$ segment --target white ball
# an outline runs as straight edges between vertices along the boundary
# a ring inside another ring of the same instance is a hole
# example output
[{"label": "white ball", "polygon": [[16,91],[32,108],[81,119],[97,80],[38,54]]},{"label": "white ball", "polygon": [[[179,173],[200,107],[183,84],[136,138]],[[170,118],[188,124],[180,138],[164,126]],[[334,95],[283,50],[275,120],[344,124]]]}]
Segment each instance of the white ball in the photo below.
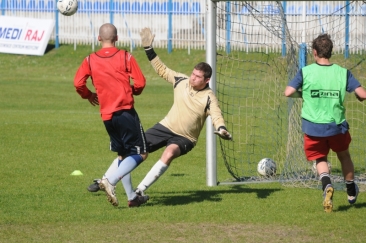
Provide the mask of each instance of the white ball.
[{"label": "white ball", "polygon": [[57,5],[57,7],[60,13],[66,16],[70,16],[76,13],[78,9],[78,1],[76,0],[58,0]]},{"label": "white ball", "polygon": [[257,168],[258,173],[263,176],[274,176],[276,173],[276,164],[272,159],[268,158],[263,158],[263,159],[259,161]]}]

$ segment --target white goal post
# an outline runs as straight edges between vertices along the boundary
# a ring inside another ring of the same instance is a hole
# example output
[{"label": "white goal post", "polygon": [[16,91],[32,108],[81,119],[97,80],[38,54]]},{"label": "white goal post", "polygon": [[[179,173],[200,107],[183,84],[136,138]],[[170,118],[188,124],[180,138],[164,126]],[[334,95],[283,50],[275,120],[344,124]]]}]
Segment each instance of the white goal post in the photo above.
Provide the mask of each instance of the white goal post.
[{"label": "white goal post", "polygon": [[[217,148],[216,138],[214,133],[214,129],[212,125],[211,117],[208,117],[206,121],[206,182],[208,186],[217,186]],[[206,18],[207,22],[206,35],[206,62],[212,66],[210,67],[216,67],[216,38],[208,38],[208,36],[216,37],[216,3],[212,1],[208,0],[207,3],[207,13]],[[214,93],[216,93],[216,73],[214,70],[209,84]]]}]

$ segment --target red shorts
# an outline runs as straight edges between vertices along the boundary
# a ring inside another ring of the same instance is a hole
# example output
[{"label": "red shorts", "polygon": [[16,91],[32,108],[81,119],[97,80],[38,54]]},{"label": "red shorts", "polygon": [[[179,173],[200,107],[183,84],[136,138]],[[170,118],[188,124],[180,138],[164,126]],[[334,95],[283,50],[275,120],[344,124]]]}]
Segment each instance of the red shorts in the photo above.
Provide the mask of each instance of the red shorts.
[{"label": "red shorts", "polygon": [[347,150],[351,141],[351,137],[349,132],[348,131],[344,134],[338,134],[333,136],[327,137],[319,137],[309,136],[305,134],[304,137],[304,146],[305,154],[307,158],[307,160],[314,160],[323,157],[327,156],[331,148],[334,152],[339,152]]}]

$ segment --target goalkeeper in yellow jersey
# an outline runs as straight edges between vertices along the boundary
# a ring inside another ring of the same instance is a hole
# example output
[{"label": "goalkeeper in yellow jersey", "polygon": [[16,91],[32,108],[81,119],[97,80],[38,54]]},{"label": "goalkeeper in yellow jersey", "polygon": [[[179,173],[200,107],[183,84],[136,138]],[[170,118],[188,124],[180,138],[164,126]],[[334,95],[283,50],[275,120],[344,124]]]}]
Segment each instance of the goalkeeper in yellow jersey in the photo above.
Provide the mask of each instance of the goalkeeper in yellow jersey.
[{"label": "goalkeeper in yellow jersey", "polygon": [[[150,187],[169,167],[172,161],[178,157],[187,154],[196,144],[200,133],[205,123],[207,117],[211,116],[212,122],[215,129],[215,134],[226,140],[232,140],[231,134],[227,131],[217,99],[214,93],[209,86],[209,82],[212,74],[212,69],[210,65],[204,62],[198,63],[194,68],[190,76],[169,69],[160,59],[155,52],[152,46],[154,36],[149,28],[144,28],[140,33],[144,49],[148,58],[157,74],[171,84],[174,92],[174,102],[169,112],[161,121],[145,132],[148,152],[151,153],[165,146],[165,150],[160,158],[150,170],[138,186],[136,190],[137,194],[144,195],[144,191]],[[100,189],[92,183],[87,190],[91,191],[96,191]],[[117,168],[116,163],[113,163],[108,171],[112,171]],[[126,185],[124,185],[126,192],[133,189],[126,189]]]}]

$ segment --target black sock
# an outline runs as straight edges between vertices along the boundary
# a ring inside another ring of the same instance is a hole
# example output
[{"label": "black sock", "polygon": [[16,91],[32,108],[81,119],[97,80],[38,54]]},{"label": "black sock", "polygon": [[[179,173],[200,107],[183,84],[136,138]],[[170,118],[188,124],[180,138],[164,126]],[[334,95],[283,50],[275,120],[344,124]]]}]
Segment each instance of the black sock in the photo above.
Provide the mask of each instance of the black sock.
[{"label": "black sock", "polygon": [[353,180],[351,181],[346,181],[345,184],[346,182],[347,194],[350,196],[355,196],[356,194],[355,184]]},{"label": "black sock", "polygon": [[322,190],[324,191],[327,185],[330,184],[331,184],[331,180],[329,174],[330,173],[321,173],[320,176],[319,176],[322,183]]}]

